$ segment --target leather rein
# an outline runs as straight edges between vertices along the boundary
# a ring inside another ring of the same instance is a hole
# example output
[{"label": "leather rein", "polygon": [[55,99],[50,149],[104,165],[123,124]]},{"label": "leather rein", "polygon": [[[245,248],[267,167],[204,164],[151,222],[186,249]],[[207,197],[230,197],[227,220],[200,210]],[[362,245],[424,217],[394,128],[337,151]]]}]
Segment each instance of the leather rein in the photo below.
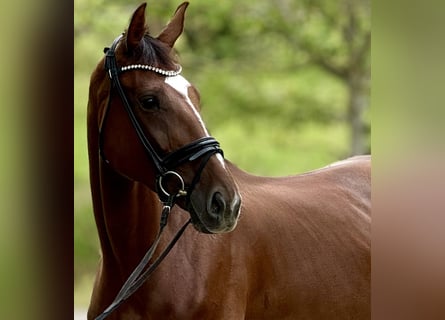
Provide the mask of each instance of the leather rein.
[{"label": "leather rein", "polygon": [[[130,120],[147,155],[153,162],[156,173],[156,191],[163,206],[160,222],[160,228],[154,241],[138,265],[125,282],[111,304],[95,319],[100,320],[104,319],[139,288],[140,288],[167,255],[182,235],[187,226],[191,223],[191,218],[182,226],[171,241],[160,255],[150,266],[146,268],[153,254],[159,243],[161,235],[166,225],[170,212],[178,197],[186,197],[187,207],[190,202],[190,196],[199,180],[204,168],[211,156],[218,153],[224,155],[218,142],[212,137],[204,137],[196,140],[162,157],[155,150],[145,135],[141,126],[132,108],[119,80],[119,74],[126,69],[118,67],[115,55],[116,48],[123,35],[121,33],[113,42],[110,48],[105,48],[105,69],[110,77],[111,85],[108,103],[100,124],[99,133],[99,150],[101,158],[107,163],[110,161],[105,157],[103,146],[103,129],[110,106],[112,88],[117,90]],[[202,160],[191,183],[187,187],[182,177],[174,169],[185,163],[194,161],[198,159]],[[175,177],[180,182],[180,188],[175,192],[171,193],[164,188],[163,182],[168,176]],[[167,71],[150,66],[146,66],[146,70],[157,72],[165,76],[177,75],[181,72]]]}]

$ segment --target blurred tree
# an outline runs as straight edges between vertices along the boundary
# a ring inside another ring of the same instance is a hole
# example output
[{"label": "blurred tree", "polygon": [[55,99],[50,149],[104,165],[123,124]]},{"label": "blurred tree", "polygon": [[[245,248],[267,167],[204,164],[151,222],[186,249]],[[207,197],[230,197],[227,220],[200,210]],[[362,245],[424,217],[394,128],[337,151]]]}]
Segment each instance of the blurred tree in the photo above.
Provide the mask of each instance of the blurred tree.
[{"label": "blurred tree", "polygon": [[363,120],[363,112],[369,105],[370,69],[370,51],[371,33],[370,0],[303,0],[299,1],[283,0],[275,0],[270,2],[269,13],[265,16],[270,18],[269,31],[277,34],[286,39],[295,50],[306,53],[307,62],[317,65],[323,70],[344,82],[348,89],[349,100],[347,111],[347,118],[351,131],[351,143],[350,150],[351,154],[362,154],[370,151],[365,139],[369,129]]}]

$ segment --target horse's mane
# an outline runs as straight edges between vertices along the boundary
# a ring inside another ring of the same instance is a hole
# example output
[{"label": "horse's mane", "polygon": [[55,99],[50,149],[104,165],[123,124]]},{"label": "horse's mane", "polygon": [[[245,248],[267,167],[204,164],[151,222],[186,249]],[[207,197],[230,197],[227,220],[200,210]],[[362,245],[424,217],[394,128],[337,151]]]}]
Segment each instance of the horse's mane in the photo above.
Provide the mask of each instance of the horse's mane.
[{"label": "horse's mane", "polygon": [[[162,42],[155,38],[149,35],[148,30],[145,33],[139,46],[133,50],[130,54],[131,59],[138,63],[150,65],[168,70],[173,70],[177,69],[176,63],[177,65],[176,59],[173,57],[172,52],[175,51]],[[121,42],[126,43],[126,32]]]}]

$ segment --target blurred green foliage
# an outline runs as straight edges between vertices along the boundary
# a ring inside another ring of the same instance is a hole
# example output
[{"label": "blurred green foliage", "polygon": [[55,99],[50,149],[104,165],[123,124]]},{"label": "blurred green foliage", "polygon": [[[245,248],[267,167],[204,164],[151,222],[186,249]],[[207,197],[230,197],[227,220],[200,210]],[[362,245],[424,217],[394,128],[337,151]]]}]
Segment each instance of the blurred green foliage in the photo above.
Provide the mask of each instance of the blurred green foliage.
[{"label": "blurred green foliage", "polygon": [[[185,32],[176,45],[184,76],[196,86],[201,93],[203,117],[210,131],[221,143],[227,158],[245,170],[259,175],[283,175],[296,174],[326,165],[350,154],[350,130],[347,120],[349,94],[347,81],[322,64],[326,63],[340,70],[345,69],[351,57],[363,44],[365,32],[370,26],[370,17],[367,11],[368,1],[355,1],[366,8],[351,5],[351,0],[331,1],[283,0],[263,1],[231,0],[216,2],[204,0],[192,0],[186,14]],[[117,0],[75,0],[75,226],[75,284],[81,283],[84,278],[91,279],[99,258],[98,242],[91,205],[89,185],[86,132],[86,111],[89,77],[93,69],[103,54],[102,49],[127,27],[130,16],[140,2]],[[178,0],[149,1],[147,16],[151,33],[156,35],[170,18],[179,3]],[[355,63],[369,75],[369,55],[366,51],[363,60]],[[89,291],[75,296],[76,304],[87,304]],[[370,127],[369,112],[366,104],[362,121],[366,128]],[[357,31],[354,37],[347,37],[352,25]],[[350,7],[357,8],[353,14],[355,20],[351,23]],[[369,150],[369,129],[365,141]]]}]

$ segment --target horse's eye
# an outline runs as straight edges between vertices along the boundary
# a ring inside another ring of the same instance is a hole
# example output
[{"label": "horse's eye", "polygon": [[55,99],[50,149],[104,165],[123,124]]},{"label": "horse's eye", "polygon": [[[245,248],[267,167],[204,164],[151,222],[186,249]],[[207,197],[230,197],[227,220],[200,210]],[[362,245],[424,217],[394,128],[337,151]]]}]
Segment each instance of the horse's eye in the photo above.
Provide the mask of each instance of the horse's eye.
[{"label": "horse's eye", "polygon": [[142,109],[149,111],[154,110],[158,110],[159,108],[159,100],[154,96],[147,96],[140,99],[140,104],[141,102]]}]

